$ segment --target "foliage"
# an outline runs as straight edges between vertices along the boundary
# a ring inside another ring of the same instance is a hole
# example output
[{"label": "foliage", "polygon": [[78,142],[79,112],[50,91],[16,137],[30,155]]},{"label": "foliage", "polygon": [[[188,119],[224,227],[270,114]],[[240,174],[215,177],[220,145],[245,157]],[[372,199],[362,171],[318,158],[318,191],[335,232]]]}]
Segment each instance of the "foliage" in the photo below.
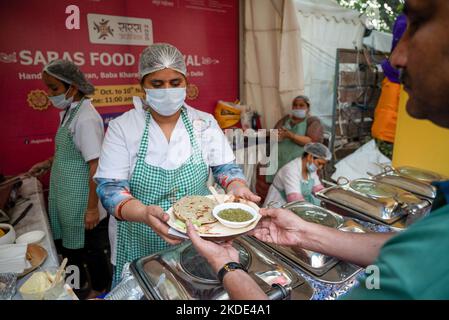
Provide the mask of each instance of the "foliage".
[{"label": "foliage", "polygon": [[404,0],[336,0],[339,4],[345,7],[350,8],[365,14],[370,18],[375,29],[388,32],[391,32],[394,22],[396,18],[400,13],[402,11]]}]

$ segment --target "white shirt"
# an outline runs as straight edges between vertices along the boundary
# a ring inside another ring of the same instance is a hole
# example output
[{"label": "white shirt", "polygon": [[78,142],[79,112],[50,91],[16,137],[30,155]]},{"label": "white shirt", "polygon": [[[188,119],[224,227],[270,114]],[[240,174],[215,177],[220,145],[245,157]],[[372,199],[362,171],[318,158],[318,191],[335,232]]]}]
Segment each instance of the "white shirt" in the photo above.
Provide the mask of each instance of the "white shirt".
[{"label": "white shirt", "polygon": [[[279,191],[284,191],[286,196],[287,195],[294,193],[302,194],[301,186],[302,176],[302,160],[300,156],[285,165],[278,171],[273,181],[273,184],[270,186],[269,191],[264,203],[265,208],[269,202],[274,201],[279,202],[280,206],[286,203],[286,200]],[[316,172],[310,174],[309,178],[314,180],[313,187],[317,186],[322,185]]]},{"label": "white shirt", "polygon": [[[139,97],[134,97],[133,102],[135,108],[110,121],[103,145],[98,168],[94,178],[124,179],[129,180],[136,164],[137,156],[144,131],[146,114],[141,101]],[[159,125],[152,119],[149,125],[147,154],[145,159],[146,163],[166,169],[175,169],[181,166],[192,154],[192,148],[189,136],[181,117],[180,116],[168,142]],[[185,104],[188,118],[192,123],[195,137],[206,163],[210,166],[222,165],[233,161],[235,157],[228,141],[212,115],[195,109]],[[111,245],[111,264],[116,265],[117,221],[111,216],[109,222],[109,237]]]},{"label": "white shirt", "polygon": [[[121,179],[129,180],[134,169],[137,159],[137,155],[145,127],[145,118],[146,114],[140,97],[133,97],[134,108],[110,122],[105,138],[95,178]],[[151,165],[167,169],[175,169],[181,166],[192,155],[192,148],[187,130],[180,116],[168,142],[157,122],[151,119],[148,130],[148,147],[145,162]],[[222,165],[234,161],[234,155],[228,141],[212,115],[195,109],[185,104],[188,118],[192,123],[195,138],[202,153],[204,161],[210,166]]]},{"label": "white shirt", "polygon": [[[74,143],[82,155],[85,161],[87,162],[91,160],[99,158],[104,136],[104,127],[102,118],[93,106],[90,99],[85,99],[82,105],[70,124],[69,129],[72,134]],[[70,113],[78,105],[79,101],[71,103],[70,108]],[[60,112],[60,122],[63,118],[66,110]],[[68,113],[64,120],[64,125],[68,120],[70,116]]]},{"label": "white shirt", "polygon": [[[81,153],[86,162],[99,158],[101,151],[102,144],[104,136],[104,127],[102,118],[93,106],[90,99],[84,99],[84,100],[77,113],[74,117],[68,128],[72,135],[74,143],[77,148]],[[108,216],[99,199],[98,206],[100,217],[101,220]],[[64,119],[65,110],[60,112],[60,121],[64,120],[64,125],[70,117],[69,112]],[[79,105],[79,101],[71,103],[70,108],[70,112]]]}]

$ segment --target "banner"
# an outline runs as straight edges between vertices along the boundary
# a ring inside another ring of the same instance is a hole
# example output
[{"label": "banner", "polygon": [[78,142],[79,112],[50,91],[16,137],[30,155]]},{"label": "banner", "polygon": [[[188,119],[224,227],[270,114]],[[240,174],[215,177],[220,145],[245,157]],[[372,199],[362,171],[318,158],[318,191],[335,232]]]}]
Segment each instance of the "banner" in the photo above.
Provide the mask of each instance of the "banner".
[{"label": "banner", "polygon": [[0,2],[0,66],[1,70],[0,87],[2,98],[0,109],[1,128],[0,151],[0,172],[9,175],[27,171],[32,164],[50,157],[54,151],[54,138],[59,122],[58,110],[52,107],[47,97],[41,73],[43,66],[53,59],[69,59],[77,64],[96,88],[92,101],[106,123],[131,108],[132,96],[142,94],[138,79],[138,62],[140,54],[146,46],[156,42],[168,42],[178,47],[185,57],[188,71],[188,104],[201,110],[212,113],[218,99],[232,101],[238,98],[239,49],[238,44],[238,0],[85,0],[81,1],[45,0],[6,0]]}]

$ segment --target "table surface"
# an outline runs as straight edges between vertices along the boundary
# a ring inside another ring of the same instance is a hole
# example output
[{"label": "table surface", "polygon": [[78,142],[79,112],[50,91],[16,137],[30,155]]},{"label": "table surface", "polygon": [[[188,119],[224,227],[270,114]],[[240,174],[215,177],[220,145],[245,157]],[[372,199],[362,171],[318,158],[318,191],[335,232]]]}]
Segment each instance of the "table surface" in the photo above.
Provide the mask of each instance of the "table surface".
[{"label": "table surface", "polygon": [[[53,240],[44,200],[42,185],[36,178],[28,178],[23,180],[23,184],[19,190],[19,193],[25,201],[20,201],[12,210],[11,221],[15,221],[30,203],[33,203],[33,206],[23,219],[14,227],[17,237],[25,233],[36,230],[44,231],[46,234],[45,238],[38,244],[47,250],[48,256],[44,263],[40,267],[44,269],[59,266],[59,260],[54,242]],[[34,273],[32,271],[31,273],[22,278],[18,279],[16,288],[17,288],[16,294],[13,298],[13,300],[21,300],[22,298],[17,289]]]}]

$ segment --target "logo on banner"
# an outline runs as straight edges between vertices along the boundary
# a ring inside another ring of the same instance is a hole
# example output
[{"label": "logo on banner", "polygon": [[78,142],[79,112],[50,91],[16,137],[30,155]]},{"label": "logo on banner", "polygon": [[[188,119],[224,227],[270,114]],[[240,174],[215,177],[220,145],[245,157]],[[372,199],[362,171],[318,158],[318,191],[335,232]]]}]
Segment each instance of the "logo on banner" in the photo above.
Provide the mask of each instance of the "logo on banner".
[{"label": "logo on banner", "polygon": [[94,30],[98,32],[99,34],[99,39],[106,39],[109,35],[113,37],[114,36],[113,32],[114,30],[108,25],[109,21],[110,20],[106,20],[102,19],[98,24],[96,23],[94,23]]},{"label": "logo on banner", "polygon": [[16,63],[17,61],[16,53],[15,52],[10,54],[4,53],[5,52],[0,52],[0,62],[7,63]]},{"label": "logo on banner", "polygon": [[49,98],[48,97],[44,90],[33,90],[29,92],[27,97],[27,101],[30,107],[31,107],[35,110],[42,111],[47,109],[50,104]]},{"label": "logo on banner", "polygon": [[187,89],[186,87],[187,99],[190,100],[194,100],[198,98],[199,94],[199,87],[194,84],[188,84]]},{"label": "logo on banner", "polygon": [[87,14],[90,43],[103,44],[136,45],[147,46],[153,44],[153,36],[152,21],[149,19],[116,16],[96,14]]}]

